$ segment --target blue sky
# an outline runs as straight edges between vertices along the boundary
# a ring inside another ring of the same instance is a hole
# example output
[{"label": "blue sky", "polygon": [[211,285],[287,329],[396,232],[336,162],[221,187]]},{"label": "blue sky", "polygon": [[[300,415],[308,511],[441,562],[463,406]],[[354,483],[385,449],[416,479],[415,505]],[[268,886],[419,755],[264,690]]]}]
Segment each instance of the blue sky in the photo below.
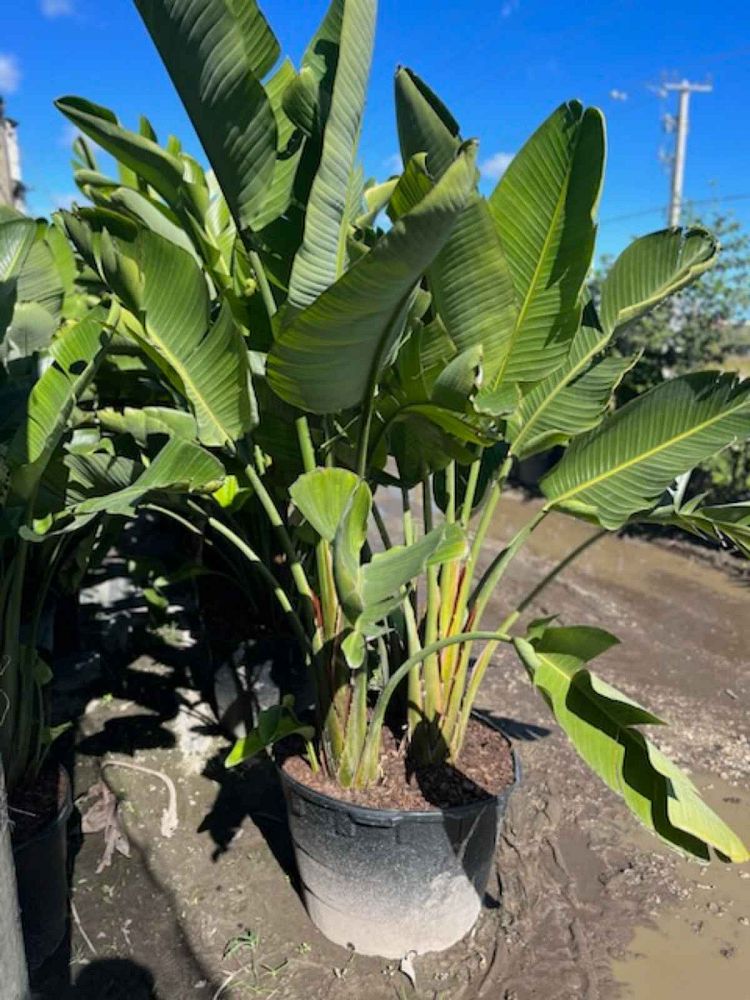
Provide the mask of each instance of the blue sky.
[{"label": "blue sky", "polygon": [[[750,131],[746,109],[750,90],[750,20],[746,0],[709,4],[692,0],[603,0],[582,4],[555,4],[538,0],[380,0],[378,36],[362,152],[366,168],[372,175],[387,176],[396,148],[391,75],[399,62],[413,67],[439,92],[461,123],[465,136],[479,136],[487,183],[544,117],[560,102],[575,96],[606,111],[609,133],[609,160],[601,217],[599,252],[617,253],[630,237],[662,226],[669,178],[658,157],[660,147],[671,144],[660,118],[676,104],[648,88],[667,78],[713,79],[714,93],[693,98],[685,194],[692,200],[724,199],[715,206],[730,209],[750,227]],[[82,95],[113,108],[125,123],[134,126],[141,111],[147,113],[162,136],[174,131],[194,153],[198,150],[176,96],[130,0],[24,0],[6,7],[0,43],[0,91],[6,98],[8,113],[21,122],[23,164],[32,212],[45,213],[75,195],[69,163],[70,130],[51,104],[62,94]],[[297,61],[328,0],[265,0],[262,5],[281,41],[283,50]]]}]

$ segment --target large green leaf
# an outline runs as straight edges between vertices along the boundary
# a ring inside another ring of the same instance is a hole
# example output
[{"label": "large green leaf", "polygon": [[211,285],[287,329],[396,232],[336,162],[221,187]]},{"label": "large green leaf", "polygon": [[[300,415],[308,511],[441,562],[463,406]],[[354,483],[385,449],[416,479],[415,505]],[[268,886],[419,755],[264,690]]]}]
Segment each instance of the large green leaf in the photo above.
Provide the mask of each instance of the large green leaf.
[{"label": "large green leaf", "polygon": [[613,392],[626,372],[633,366],[637,359],[609,357],[592,366],[592,361],[602,350],[609,338],[598,330],[584,326],[576,333],[570,352],[563,365],[523,396],[517,409],[508,421],[507,434],[512,453],[521,460],[558,444],[564,444],[573,437],[597,426],[605,412]]},{"label": "large green leaf", "polygon": [[139,236],[133,246],[141,283],[137,303],[129,303],[131,309],[142,317],[142,325],[131,325],[133,332],[166,362],[179,379],[176,386],[189,400],[197,421],[199,438],[204,445],[220,447],[240,439],[257,421],[251,384],[249,356],[242,335],[226,305],[222,306],[217,318],[210,324],[208,291],[204,275],[191,257],[169,241],[145,230]]},{"label": "large green leaf", "polygon": [[28,499],[67,428],[69,419],[78,400],[94,376],[112,337],[112,330],[108,323],[108,314],[105,308],[97,307],[78,323],[62,332],[53,342],[50,353],[50,363],[34,386],[27,402],[25,419],[18,429],[10,449],[9,458],[15,469],[13,476],[13,492]]},{"label": "large green leaf", "polygon": [[142,448],[147,447],[150,438],[168,437],[172,435],[187,441],[196,441],[198,436],[195,418],[189,412],[158,406],[145,406],[138,408],[127,406],[121,411],[106,407],[99,408],[96,413],[97,419],[100,426],[115,433],[130,434]]},{"label": "large green leaf", "polygon": [[55,105],[72,123],[120,162],[140,176],[169,203],[174,205],[180,202],[180,191],[183,186],[183,164],[178,157],[163,149],[153,140],[125,129],[111,110],[79,97],[67,96],[56,101]]},{"label": "large green leaf", "polygon": [[322,153],[307,205],[303,242],[295,258],[289,289],[288,304],[292,310],[300,310],[310,305],[342,275],[347,265],[347,238],[350,227],[352,212],[349,200],[350,177],[354,168],[360,134],[375,31],[376,0],[347,0],[344,6],[337,64],[330,109],[325,128]]},{"label": "large green leaf", "polygon": [[[504,359],[514,327],[518,310],[515,291],[497,230],[485,199],[475,192],[458,220],[450,238],[433,263],[429,272],[429,285],[439,315],[459,351],[481,347],[485,377],[490,380]],[[452,160],[461,141],[457,124],[438,97],[409,69],[400,69],[396,75],[396,95],[400,145],[407,167],[391,204],[397,207],[409,194],[401,189],[408,183],[411,189],[418,177],[409,182],[416,169],[420,153],[425,154],[425,170],[435,178],[440,177]]]},{"label": "large green leaf", "polygon": [[724,544],[728,543],[734,546],[745,556],[750,557],[750,503],[746,501],[719,505],[700,505],[700,497],[697,504],[694,499],[678,509],[671,505],[658,508],[645,518],[638,519],[647,523],[680,528],[685,531],[700,537]]},{"label": "large green leaf", "polygon": [[710,233],[700,227],[685,230],[673,229],[656,232],[634,241],[616,260],[602,285],[599,313],[603,330],[610,335],[619,327],[638,318],[665,298],[684,287],[715,264],[719,251],[718,243]]},{"label": "large green leaf", "polygon": [[702,800],[694,784],[634,726],[661,722],[656,717],[589,671],[584,663],[616,641],[597,630],[582,628],[549,628],[530,642],[526,639],[515,639],[516,649],[534,684],[544,697],[558,722],[584,761],[614,791],[619,794],[642,823],[674,847],[708,861],[711,847],[734,862],[750,861],[750,854],[739,838]]},{"label": "large green leaf", "polygon": [[410,298],[418,281],[446,241],[473,188],[475,173],[475,146],[466,147],[430,193],[410,212],[398,220],[386,235],[319,298],[281,330],[268,358],[268,379],[275,392],[289,403],[320,413],[335,412],[361,403],[400,336]]},{"label": "large green leaf", "polygon": [[35,240],[37,227],[34,221],[18,216],[0,221],[0,342],[10,322],[16,300],[17,278]]},{"label": "large green leaf", "polygon": [[271,181],[251,220],[253,230],[260,230],[283,214],[287,209],[291,200],[298,166],[303,149],[303,135],[295,126],[284,110],[283,103],[284,94],[295,78],[294,68],[289,60],[285,60],[266,85],[266,91],[275,117],[277,128],[277,148],[275,164]]},{"label": "large green leaf", "polygon": [[276,118],[260,79],[272,66],[278,56],[278,46],[266,21],[253,0],[136,0],[136,5],[192,121],[240,230],[250,227],[273,176],[277,149]]},{"label": "large green leaf", "polygon": [[334,467],[311,471],[302,475],[290,487],[289,494],[296,507],[322,538],[329,542],[333,542],[340,523],[359,482],[357,475],[349,470]]},{"label": "large green leaf", "polygon": [[138,504],[153,493],[213,492],[224,478],[224,467],[218,459],[200,447],[175,437],[170,439],[145,469],[136,463],[105,452],[89,454],[70,454],[64,459],[71,476],[66,507],[69,513],[79,516],[106,512],[111,514],[130,515]]},{"label": "large green leaf", "polygon": [[513,328],[503,344],[500,362],[490,374],[491,388],[508,381],[535,382],[553,371],[564,359],[580,323],[583,287],[591,262],[595,236],[594,216],[599,202],[605,151],[604,121],[600,112],[574,101],[562,105],[544,122],[513,159],[489,200],[516,294],[518,312]]},{"label": "large green leaf", "polygon": [[654,233],[635,241],[616,261],[603,285],[599,318],[595,317],[590,304],[584,313],[584,325],[577,333],[565,362],[523,397],[521,404],[509,423],[509,432],[513,453],[522,459],[555,444],[564,443],[572,437],[597,425],[614,390],[625,372],[636,362],[609,358],[591,367],[592,362],[604,349],[619,326],[636,318],[691,281],[714,263],[717,249],[714,239],[702,230],[667,230]]},{"label": "large green leaf", "polygon": [[362,612],[356,624],[359,629],[364,629],[381,620],[401,603],[410,584],[421,576],[429,566],[438,566],[462,557],[466,552],[466,536],[458,524],[443,524],[408,546],[395,546],[385,551],[374,554],[371,561],[360,570],[362,605]]},{"label": "large green leaf", "polygon": [[[402,602],[409,584],[424,573],[428,566],[437,566],[461,557],[466,552],[466,536],[459,525],[443,524],[408,546],[395,546],[385,551],[374,554],[370,562],[362,564],[361,555],[367,536],[367,529],[372,503],[372,495],[367,485],[343,470],[325,469],[301,477],[301,489],[297,489],[297,498],[303,501],[301,509],[323,537],[330,539],[335,517],[335,531],[333,537],[333,561],[335,582],[340,604],[351,626],[359,633],[363,633],[382,620]],[[331,502],[331,516],[321,507],[325,498]]]},{"label": "large green leaf", "polygon": [[315,736],[314,728],[299,721],[293,711],[293,698],[287,695],[280,705],[275,705],[263,710],[259,713],[258,724],[248,735],[239,739],[224,761],[225,767],[234,767],[264,750],[268,749],[281,740],[293,735],[299,735],[310,742]]},{"label": "large green leaf", "polygon": [[295,81],[288,86],[283,98],[284,108],[291,120],[309,136],[317,138],[321,136],[327,120],[338,60],[345,4],[347,0],[332,0],[325,15],[302,56],[300,72]]},{"label": "large green leaf", "polygon": [[397,121],[401,152],[405,164],[419,154],[426,154],[426,166],[429,174],[437,180],[451,164],[461,144],[459,125],[442,101],[416,73],[404,66],[397,70],[395,78],[395,90]]},{"label": "large green leaf", "polygon": [[735,441],[750,436],[750,381],[740,382],[731,374],[705,372],[683,376],[658,386],[620,409],[595,430],[576,438],[558,465],[542,480],[541,487],[552,505],[579,508],[595,515],[606,528],[616,529],[635,513],[653,508],[674,479]]}]

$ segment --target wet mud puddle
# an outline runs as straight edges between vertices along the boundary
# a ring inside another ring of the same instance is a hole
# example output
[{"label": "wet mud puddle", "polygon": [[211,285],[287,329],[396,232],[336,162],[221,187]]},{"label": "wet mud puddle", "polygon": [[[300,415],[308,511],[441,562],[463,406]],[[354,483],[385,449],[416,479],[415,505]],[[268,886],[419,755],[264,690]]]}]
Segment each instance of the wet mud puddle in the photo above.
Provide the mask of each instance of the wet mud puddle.
[{"label": "wet mud puddle", "polygon": [[[724,865],[716,861],[707,866],[685,861],[678,866],[681,902],[674,909],[655,915],[651,926],[638,927],[623,959],[613,964],[613,972],[628,1000],[708,1000],[715,997],[724,1000],[748,1000],[750,996],[750,865]],[[711,806],[721,812],[747,844],[750,839],[750,792],[706,776],[698,776],[697,780]]]}]

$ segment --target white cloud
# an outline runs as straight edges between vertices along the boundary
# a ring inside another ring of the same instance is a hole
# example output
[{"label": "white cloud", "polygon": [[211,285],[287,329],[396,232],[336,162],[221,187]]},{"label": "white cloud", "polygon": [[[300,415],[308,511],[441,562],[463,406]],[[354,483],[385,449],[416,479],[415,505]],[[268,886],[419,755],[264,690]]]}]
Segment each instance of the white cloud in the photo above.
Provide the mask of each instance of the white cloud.
[{"label": "white cloud", "polygon": [[403,168],[401,154],[395,153],[387,157],[383,162],[384,168],[391,174],[400,174]]},{"label": "white cloud", "polygon": [[19,88],[21,77],[20,65],[17,59],[14,55],[6,54],[0,54],[0,95],[13,93]]},{"label": "white cloud", "polygon": [[609,93],[610,98],[615,101],[626,102],[628,99],[628,93],[624,91],[617,89],[612,89]]},{"label": "white cloud", "polygon": [[513,158],[514,154],[506,152],[497,152],[479,164],[480,171],[483,178],[497,181],[503,176]]},{"label": "white cloud", "polygon": [[59,17],[70,16],[75,13],[74,0],[41,0],[40,6],[42,14],[48,18],[55,18]]},{"label": "white cloud", "polygon": [[520,7],[520,0],[506,0],[501,4],[500,14],[503,19],[506,19],[512,16]]}]

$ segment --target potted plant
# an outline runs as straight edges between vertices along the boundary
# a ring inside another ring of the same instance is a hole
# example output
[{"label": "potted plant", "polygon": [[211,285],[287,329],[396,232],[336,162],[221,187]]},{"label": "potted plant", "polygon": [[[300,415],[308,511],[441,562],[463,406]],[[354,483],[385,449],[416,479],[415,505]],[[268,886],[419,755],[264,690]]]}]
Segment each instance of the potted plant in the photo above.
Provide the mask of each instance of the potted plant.
[{"label": "potted plant", "polygon": [[[42,540],[34,531],[35,519],[45,505],[43,477],[51,462],[60,458],[59,445],[69,426],[70,417],[96,366],[107,339],[104,311],[96,311],[58,336],[58,327],[73,305],[73,258],[61,230],[7,211],[0,222],[0,257],[3,263],[2,288],[0,387],[4,416],[0,433],[0,622],[0,751],[7,782],[14,854],[27,958],[32,971],[54,952],[64,934],[67,919],[66,824],[72,808],[70,781],[64,769],[46,762],[47,750],[56,734],[50,727],[46,686],[50,679],[48,626],[62,571],[91,548],[79,535]],[[45,370],[41,358],[49,359]]]},{"label": "potted plant", "polygon": [[49,685],[54,638],[51,633],[55,601],[67,592],[75,594],[105,532],[105,509],[124,516],[141,495],[179,485],[180,492],[220,480],[222,470],[212,457],[186,444],[160,451],[148,469],[122,456],[89,425],[96,405],[95,377],[114,336],[119,307],[90,297],[79,282],[78,265],[60,227],[5,211],[0,221],[0,330],[0,397],[3,413],[0,436],[0,753],[6,777],[19,898],[28,963],[32,971],[54,952],[64,936],[68,907],[66,859],[67,821],[72,809],[71,782],[64,769],[48,759],[48,750],[57,733],[50,725]]},{"label": "potted plant", "polygon": [[[250,490],[268,518],[284,560],[266,565],[237,524],[209,507],[207,521],[267,583],[307,658],[317,691],[315,723],[299,722],[288,702],[269,711],[228,757],[232,765],[294,733],[303,739],[303,756],[281,767],[310,913],[329,937],[362,950],[394,956],[446,946],[467,931],[476,917],[502,805],[515,777],[506,742],[471,722],[480,683],[498,646],[511,648],[581,756],[647,826],[673,846],[708,860],[712,849],[735,862],[749,859],[745,846],[701,800],[693,784],[636,727],[660,720],[594,675],[587,664],[617,641],[599,628],[524,621],[524,611],[572,555],[491,628],[482,628],[483,613],[524,543],[552,511],[563,511],[613,531],[634,520],[670,523],[746,545],[750,515],[744,505],[707,509],[674,486],[695,464],[750,433],[750,388],[713,371],[674,379],[611,415],[608,400],[632,360],[607,356],[614,332],[710,268],[719,248],[704,229],[668,230],[639,239],[616,261],[595,304],[586,296],[604,159],[603,116],[572,101],[559,107],[528,141],[488,199],[478,192],[474,144],[464,142],[449,109],[415,73],[402,68],[396,75],[397,116],[404,163],[402,175],[364,187],[356,159],[375,17],[373,0],[334,0],[297,73],[285,62],[274,72],[279,45],[254,2],[237,14],[222,1],[135,0],[209,156],[218,187],[212,189],[173,141],[162,149],[147,126],[131,134],[107,110],[75,98],[59,102],[66,115],[131,171],[147,205],[120,191],[117,205],[70,217],[67,231],[124,309],[120,328],[135,340],[175,394],[153,433],[199,444],[222,461],[227,494]],[[483,564],[488,532],[512,463],[554,445],[567,450],[542,483],[545,502],[506,546]],[[495,775],[463,787],[462,805],[443,795],[451,776],[478,763],[472,729],[495,748]],[[402,502],[397,545],[380,506],[388,488]],[[400,808],[408,796],[407,766],[426,787],[420,809]],[[94,176],[90,185],[101,201],[113,196],[110,184]],[[394,757],[402,778],[399,792],[386,778]],[[250,374],[257,408],[245,408]],[[411,494],[421,490],[421,516]],[[184,518],[184,506],[164,510]]]}]

